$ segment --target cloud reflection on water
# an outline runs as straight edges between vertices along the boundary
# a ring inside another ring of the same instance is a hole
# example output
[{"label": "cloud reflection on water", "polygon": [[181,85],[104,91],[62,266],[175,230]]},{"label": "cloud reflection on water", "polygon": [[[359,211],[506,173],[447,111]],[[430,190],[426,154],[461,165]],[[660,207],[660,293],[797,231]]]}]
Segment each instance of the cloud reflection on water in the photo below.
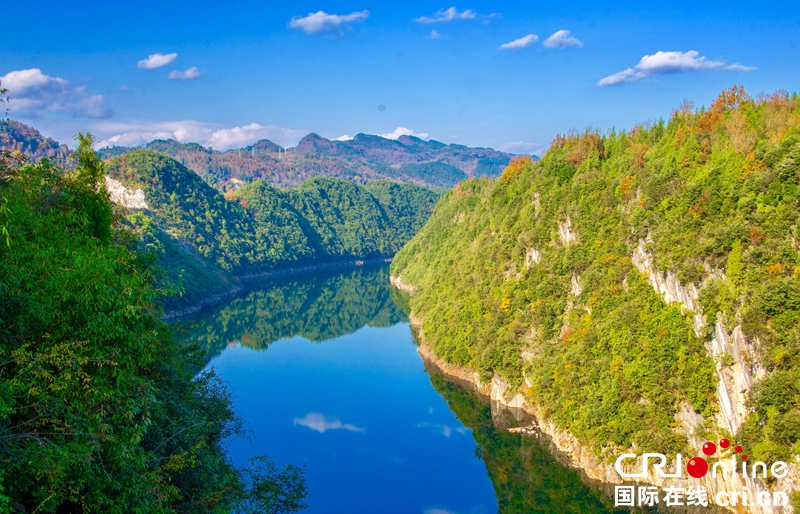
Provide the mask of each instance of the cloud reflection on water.
[{"label": "cloud reflection on water", "polygon": [[320,413],[314,412],[310,412],[302,418],[294,418],[294,424],[304,426],[320,433],[323,433],[328,430],[333,430],[340,429],[355,432],[359,432],[363,433],[364,429],[351,424],[342,423],[339,419],[329,418]]}]

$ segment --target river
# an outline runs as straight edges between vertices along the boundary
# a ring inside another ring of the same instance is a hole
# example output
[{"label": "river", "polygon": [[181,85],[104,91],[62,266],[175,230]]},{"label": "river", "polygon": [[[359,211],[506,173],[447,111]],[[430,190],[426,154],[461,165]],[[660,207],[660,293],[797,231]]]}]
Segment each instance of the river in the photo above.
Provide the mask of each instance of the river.
[{"label": "river", "polygon": [[243,466],[249,458],[265,453],[280,463],[306,464],[308,514],[337,513],[469,514],[557,512],[569,513],[614,512],[609,499],[582,481],[578,472],[559,464],[535,437],[525,437],[497,428],[521,422],[492,408],[485,399],[445,378],[421,359],[403,307],[403,299],[389,284],[388,265],[281,278],[262,283],[228,302],[197,314],[185,339],[196,341],[207,351],[207,366],[214,368],[231,387],[236,411],[246,421],[251,437],[229,441],[229,454],[236,466]]}]

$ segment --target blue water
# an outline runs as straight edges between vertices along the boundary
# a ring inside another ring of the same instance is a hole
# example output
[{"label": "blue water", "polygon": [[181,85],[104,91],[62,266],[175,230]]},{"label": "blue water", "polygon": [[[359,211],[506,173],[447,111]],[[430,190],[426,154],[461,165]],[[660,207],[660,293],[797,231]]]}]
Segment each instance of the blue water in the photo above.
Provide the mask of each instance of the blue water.
[{"label": "blue water", "polygon": [[253,441],[233,440],[229,451],[235,463],[244,464],[249,457],[267,453],[281,463],[307,463],[308,513],[365,513],[388,512],[417,513],[488,513],[497,511],[495,495],[483,462],[475,456],[475,445],[471,432],[456,418],[432,386],[414,346],[407,322],[384,328],[365,327],[353,333],[317,344],[299,336],[276,342],[266,352],[240,347],[229,347],[209,363],[232,385],[237,412],[248,422]]},{"label": "blue water", "polygon": [[306,465],[307,513],[502,514],[611,512],[607,498],[582,482],[577,472],[561,466],[535,438],[525,438],[496,427],[516,421],[492,409],[485,399],[455,384],[422,361],[403,309],[406,300],[390,287],[387,266],[280,279],[259,285],[241,296],[196,317],[196,327],[185,337],[206,349],[208,362],[230,386],[238,415],[246,421],[251,438],[229,440],[229,455],[237,467],[243,467],[252,456],[268,455],[281,464]]}]

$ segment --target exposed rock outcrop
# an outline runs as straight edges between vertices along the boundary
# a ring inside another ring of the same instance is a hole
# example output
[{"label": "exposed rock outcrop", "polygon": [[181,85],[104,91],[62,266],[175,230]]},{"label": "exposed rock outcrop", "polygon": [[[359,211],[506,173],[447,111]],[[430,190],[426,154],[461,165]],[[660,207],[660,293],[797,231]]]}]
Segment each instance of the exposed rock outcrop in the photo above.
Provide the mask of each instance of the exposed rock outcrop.
[{"label": "exposed rock outcrop", "polygon": [[528,267],[536,263],[540,262],[541,258],[541,253],[532,247],[527,249],[525,256],[525,266]]},{"label": "exposed rock outcrop", "polygon": [[134,209],[148,209],[143,190],[139,188],[134,191],[130,190],[117,180],[106,175],[105,180],[106,188],[112,201],[124,207]]},{"label": "exposed rock outcrop", "polygon": [[[697,479],[690,479],[684,472],[684,478],[664,478],[652,471],[647,478],[628,478],[624,481],[614,468],[616,457],[601,449],[601,458],[591,448],[582,444],[570,431],[557,426],[553,420],[542,416],[538,406],[533,404],[519,391],[513,391],[501,377],[494,377],[486,384],[477,372],[446,362],[435,354],[429,343],[425,341],[420,319],[412,315],[409,319],[420,343],[419,352],[425,361],[438,369],[452,380],[490,398],[492,406],[493,419],[501,419],[500,408],[510,410],[518,420],[526,420],[532,417],[540,433],[559,461],[566,465],[580,469],[589,480],[598,482],[607,494],[614,494],[611,486],[632,482],[660,487],[672,486],[687,489],[698,484]],[[709,498],[715,498],[718,492],[732,493],[746,490],[751,500],[749,506],[726,507],[727,511],[756,514],[787,514],[795,512],[791,505],[776,507],[761,507],[753,499],[760,493],[782,492],[790,499],[792,492],[800,487],[800,476],[794,463],[789,463],[789,474],[770,490],[762,480],[745,476],[719,473],[714,478],[710,472],[698,482],[707,489]],[[680,298],[688,298],[699,311],[697,287],[686,288],[674,277],[659,275],[652,266],[652,260],[640,244],[641,254],[636,257],[644,269],[652,271],[651,282],[670,304]],[[704,441],[697,435],[704,419],[685,402],[675,415],[677,426],[676,431],[686,436],[690,445],[699,451]],[[726,340],[724,328],[720,328],[719,340],[715,335],[715,342],[727,352],[736,353],[735,359],[744,358],[748,349],[741,330],[738,326]],[[637,473],[641,468],[641,457],[623,466],[625,473]],[[414,287],[393,276],[391,282],[411,294]],[[746,374],[742,373],[732,384],[736,387],[744,383]],[[675,472],[676,462],[667,463],[665,472]],[[682,462],[683,467],[695,455],[685,455]],[[527,436],[530,428],[516,431]],[[738,415],[732,406],[730,420]],[[580,278],[573,275],[573,288]],[[525,379],[525,385],[531,387],[530,379]]]},{"label": "exposed rock outcrop", "polygon": [[573,230],[571,220],[569,216],[567,216],[566,220],[558,225],[558,233],[561,240],[563,244],[568,245],[577,242],[577,233]]}]

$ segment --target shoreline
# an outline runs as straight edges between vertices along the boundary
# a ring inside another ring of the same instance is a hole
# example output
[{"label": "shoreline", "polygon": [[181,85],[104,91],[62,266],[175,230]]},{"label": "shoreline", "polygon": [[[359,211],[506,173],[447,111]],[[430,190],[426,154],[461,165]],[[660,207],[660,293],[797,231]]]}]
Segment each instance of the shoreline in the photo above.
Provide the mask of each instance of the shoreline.
[{"label": "shoreline", "polygon": [[317,271],[354,268],[376,264],[390,263],[393,257],[380,257],[367,259],[356,259],[315,263],[311,264],[243,273],[234,276],[240,283],[226,291],[206,296],[197,301],[193,305],[175,309],[165,310],[161,317],[162,320],[169,320],[194,314],[234,296],[248,289],[249,286],[260,281],[295,275],[301,275]]},{"label": "shoreline", "polygon": [[[469,388],[490,401],[493,412],[497,409],[509,410],[518,420],[532,418],[538,432],[544,436],[542,441],[556,459],[564,465],[580,472],[584,481],[613,497],[615,485],[653,485],[663,489],[666,485],[663,478],[653,475],[646,479],[637,479],[633,482],[620,478],[612,463],[601,461],[588,446],[582,444],[569,430],[558,427],[553,421],[542,416],[537,405],[533,404],[519,392],[511,391],[508,384],[501,377],[493,377],[489,383],[482,382],[478,372],[446,361],[435,353],[430,342],[425,340],[421,319],[412,312],[408,315],[412,331],[418,343],[418,352],[423,360],[424,365],[433,367],[446,377],[459,385]],[[742,482],[735,476],[711,478],[711,474],[704,476],[701,483],[709,492],[709,496],[719,491],[729,492],[745,488],[751,491],[768,491],[763,484],[748,477]],[[716,505],[702,512],[730,512],[760,514],[773,514],[794,512],[790,501],[788,507],[761,507],[753,503],[746,506],[726,507]],[[417,287],[406,283],[398,276],[390,276],[391,283],[400,290],[412,296]],[[688,478],[682,478],[673,486],[686,487],[690,486]],[[675,512],[696,512],[687,508]]]}]

